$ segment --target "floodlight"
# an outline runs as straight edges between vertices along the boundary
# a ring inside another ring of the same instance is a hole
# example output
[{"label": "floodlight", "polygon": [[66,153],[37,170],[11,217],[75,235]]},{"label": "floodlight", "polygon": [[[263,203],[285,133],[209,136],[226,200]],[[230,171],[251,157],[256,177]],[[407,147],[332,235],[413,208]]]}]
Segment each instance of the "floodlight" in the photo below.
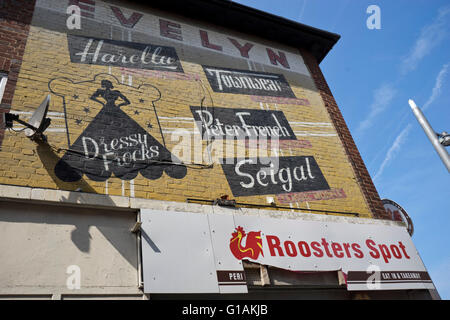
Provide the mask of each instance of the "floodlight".
[{"label": "floodlight", "polygon": [[422,127],[425,133],[435,149],[444,164],[450,173],[450,157],[444,146],[446,146],[450,143],[449,135],[445,132],[442,133],[442,135],[436,133],[433,129],[420,109],[415,103],[412,99],[409,99],[409,104],[417,120]]},{"label": "floodlight", "polygon": [[47,129],[51,122],[51,118],[46,118],[47,113],[50,103],[50,95],[47,95],[46,97],[37,109],[33,113],[28,123],[24,121],[19,119],[19,115],[11,113],[5,113],[5,120],[6,128],[12,128],[13,124],[13,121],[19,122],[21,124],[27,127],[24,132],[26,136],[33,140],[38,139],[45,140],[45,135],[44,137],[43,132]]}]

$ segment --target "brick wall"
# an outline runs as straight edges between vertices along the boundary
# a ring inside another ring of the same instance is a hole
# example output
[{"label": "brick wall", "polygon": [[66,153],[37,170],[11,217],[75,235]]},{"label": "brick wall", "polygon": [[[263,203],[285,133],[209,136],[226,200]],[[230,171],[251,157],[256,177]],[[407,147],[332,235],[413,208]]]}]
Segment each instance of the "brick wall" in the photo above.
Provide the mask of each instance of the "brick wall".
[{"label": "brick wall", "polygon": [[[11,105],[24,52],[32,16],[35,4],[35,0],[0,0],[0,72],[8,74],[8,80],[3,97],[2,101],[0,101],[0,113],[8,112]],[[4,129],[0,129],[0,149],[4,135]],[[3,128],[3,117],[0,116],[0,128]]]},{"label": "brick wall", "polygon": [[[185,202],[187,198],[216,199],[224,194],[246,204],[268,205],[269,197],[285,209],[322,210],[356,213],[369,218],[379,213],[376,191],[367,173],[355,168],[364,167],[353,154],[359,155],[349,133],[343,135],[343,120],[335,103],[331,109],[332,96],[318,68],[307,54],[300,55],[298,49],[184,17],[125,2],[79,1],[88,15],[82,15],[82,30],[68,30],[66,25],[68,1],[37,0],[19,74],[14,95],[5,96],[13,111],[26,121],[46,95],[52,95],[48,116],[53,120],[46,132],[48,143],[37,143],[18,133],[7,132],[0,154],[0,184],[63,190],[80,190],[100,194]],[[212,144],[209,138],[201,135],[202,124],[195,121],[207,111],[214,119],[231,127],[242,125],[239,114],[245,114],[245,122],[260,126],[258,135],[248,141],[233,139],[223,142],[219,137]],[[260,164],[254,166],[242,161],[242,157],[256,157],[255,150],[267,151],[265,158],[272,156],[278,160],[282,170],[263,172]],[[281,138],[277,152],[256,140],[270,131]],[[211,161],[207,150],[212,146],[211,158],[221,149],[229,151],[221,157],[233,161],[230,165]],[[184,163],[180,166],[167,165],[173,154]],[[176,135],[180,130],[189,133],[189,143]],[[253,79],[252,85],[236,78],[242,74]]]},{"label": "brick wall", "polygon": [[359,152],[349,130],[326,81],[316,60],[308,51],[301,49],[301,53],[309,69],[326,107],[347,153],[349,159],[365,197],[373,213],[376,218],[388,218],[386,210],[384,210],[382,202]]}]

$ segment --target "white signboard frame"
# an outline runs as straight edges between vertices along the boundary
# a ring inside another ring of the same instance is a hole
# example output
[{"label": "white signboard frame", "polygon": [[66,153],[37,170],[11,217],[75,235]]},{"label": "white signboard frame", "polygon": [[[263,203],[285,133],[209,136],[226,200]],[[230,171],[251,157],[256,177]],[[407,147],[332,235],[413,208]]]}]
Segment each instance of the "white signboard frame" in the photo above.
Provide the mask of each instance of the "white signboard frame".
[{"label": "white signboard frame", "polygon": [[181,212],[176,212],[142,209],[141,214],[141,220],[143,272],[144,293],[247,293],[247,287],[242,263],[225,250],[214,251],[213,246],[220,248],[219,244],[227,240],[226,230],[234,228],[232,215],[211,215]]},{"label": "white signboard frame", "polygon": [[[149,293],[239,293],[248,292],[242,262],[244,260],[289,270],[309,272],[342,271],[346,276],[347,290],[391,290],[414,289],[435,289],[424,265],[406,229],[399,225],[387,225],[363,219],[355,219],[355,223],[328,221],[308,221],[296,219],[281,219],[249,215],[207,214],[150,210],[142,210],[143,246],[144,290]],[[158,253],[154,250],[155,246],[160,249]]]}]

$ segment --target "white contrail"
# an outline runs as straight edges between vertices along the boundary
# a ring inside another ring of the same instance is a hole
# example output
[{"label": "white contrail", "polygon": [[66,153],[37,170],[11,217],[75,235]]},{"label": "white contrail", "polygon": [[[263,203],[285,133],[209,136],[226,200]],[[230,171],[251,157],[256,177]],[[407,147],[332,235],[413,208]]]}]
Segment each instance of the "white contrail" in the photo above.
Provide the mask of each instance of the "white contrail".
[{"label": "white contrail", "polygon": [[425,103],[423,106],[422,111],[424,111],[429,108],[429,107],[436,99],[439,95],[440,95],[443,81],[445,77],[448,72],[448,69],[450,65],[450,63],[448,63],[443,66],[438,75],[435,82],[435,86],[433,87],[431,96],[429,98]]},{"label": "white contrail", "polygon": [[438,16],[428,25],[423,28],[413,47],[408,55],[403,60],[400,66],[401,68],[401,73],[404,75],[416,69],[420,61],[442,42],[448,38],[450,28],[449,24],[450,18],[450,7],[449,5],[439,8]]},{"label": "white contrail", "polygon": [[383,84],[378,88],[374,91],[373,96],[374,96],[373,101],[369,108],[370,112],[364,120],[360,122],[357,131],[357,135],[359,135],[368,128],[372,126],[373,121],[376,116],[386,110],[387,108],[394,98],[396,94],[396,90],[393,85],[389,84]]},{"label": "white contrail", "polygon": [[374,177],[374,180],[377,180],[383,172],[388,163],[394,158],[404,142],[412,126],[410,122],[401,132],[397,137],[394,142],[389,149],[386,155],[386,156],[377,172]]}]

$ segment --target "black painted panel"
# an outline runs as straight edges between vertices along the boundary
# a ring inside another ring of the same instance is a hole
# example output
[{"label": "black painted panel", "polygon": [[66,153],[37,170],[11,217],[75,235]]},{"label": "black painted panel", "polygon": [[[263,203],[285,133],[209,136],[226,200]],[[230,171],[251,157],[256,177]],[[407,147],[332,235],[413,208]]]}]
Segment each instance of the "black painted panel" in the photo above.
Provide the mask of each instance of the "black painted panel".
[{"label": "black painted panel", "polygon": [[223,159],[222,168],[226,176],[229,185],[234,196],[246,196],[272,194],[278,194],[309,191],[326,190],[330,188],[315,159],[311,156],[290,156],[290,157],[247,159],[240,158],[236,159]]},{"label": "black painted panel", "polygon": [[191,111],[203,137],[209,139],[213,137],[217,139],[242,139],[247,138],[251,139],[268,138],[277,138],[280,140],[296,140],[296,137],[285,116],[282,111],[250,109],[241,109],[214,107],[204,108],[206,107],[191,106]]},{"label": "black painted panel", "polygon": [[110,66],[155,70],[178,72],[184,72],[175,49],[171,47],[149,44],[137,43],[122,41],[85,37],[72,35],[67,35],[71,62],[76,63]]},{"label": "black painted panel", "polygon": [[241,94],[263,96],[268,96],[292,98],[296,98],[288,83],[282,74],[278,74],[240,70],[219,67],[203,66],[204,71],[209,82],[212,88],[215,92]]}]

